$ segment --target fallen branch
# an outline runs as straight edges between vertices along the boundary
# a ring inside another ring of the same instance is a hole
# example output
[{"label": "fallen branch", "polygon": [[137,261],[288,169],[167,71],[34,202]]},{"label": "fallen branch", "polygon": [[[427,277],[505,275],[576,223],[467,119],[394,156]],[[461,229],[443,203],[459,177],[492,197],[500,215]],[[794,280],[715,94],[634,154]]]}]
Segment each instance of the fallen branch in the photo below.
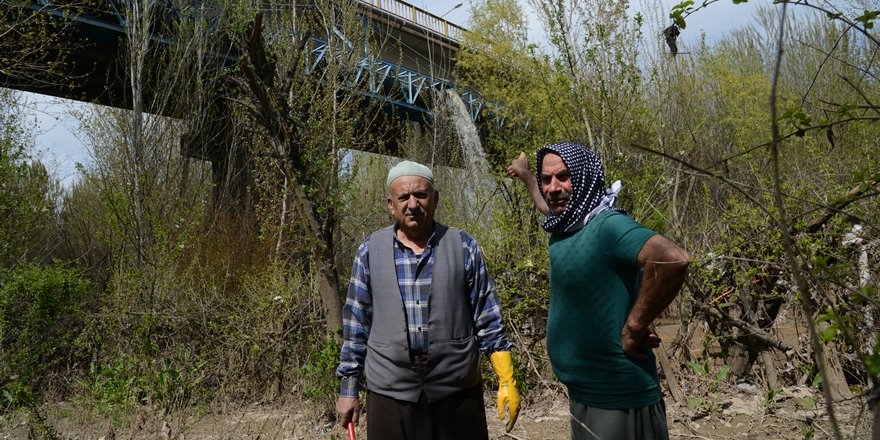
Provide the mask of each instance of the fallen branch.
[{"label": "fallen branch", "polygon": [[768,345],[781,351],[785,352],[795,349],[793,347],[778,338],[755,326],[743,320],[733,317],[714,308],[701,304],[698,302],[694,302],[693,305],[703,313],[726,322],[744,331],[748,332],[750,336]]},{"label": "fallen branch", "polygon": [[853,188],[841,199],[831,205],[819,216],[809,223],[805,230],[808,233],[814,233],[819,231],[835,214],[839,213],[848,205],[873,189],[878,183],[878,179],[870,179],[857,185]]}]

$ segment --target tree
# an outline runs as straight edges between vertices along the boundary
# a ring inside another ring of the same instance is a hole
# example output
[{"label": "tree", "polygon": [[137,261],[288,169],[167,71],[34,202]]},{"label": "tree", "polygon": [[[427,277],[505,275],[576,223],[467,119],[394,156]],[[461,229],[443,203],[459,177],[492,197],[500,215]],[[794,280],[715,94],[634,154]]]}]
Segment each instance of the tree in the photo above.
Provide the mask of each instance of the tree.
[{"label": "tree", "polygon": [[638,112],[643,77],[638,66],[638,51],[642,46],[641,26],[644,18],[638,12],[632,20],[627,15],[630,1],[557,1],[529,0],[538,12],[556,54],[555,66],[571,83],[564,95],[569,106],[564,111],[577,116],[579,124],[567,126],[562,132],[567,139],[585,139],[604,157],[621,151],[630,133],[636,130],[634,114]]},{"label": "tree", "polygon": [[28,124],[16,102],[16,95],[8,90],[1,90],[0,95],[0,155],[0,215],[3,219],[0,226],[0,266],[11,270],[29,261],[45,261],[51,258],[55,241],[53,219],[58,192],[57,184],[51,177],[43,164],[29,155],[33,145],[27,131]]},{"label": "tree", "polygon": [[[243,57],[238,67],[238,74],[229,77],[237,96],[271,147],[270,153],[283,179],[282,220],[290,208],[303,230],[322,302],[327,331],[338,338],[342,323],[338,268],[335,263],[335,234],[337,225],[338,195],[342,148],[355,148],[367,151],[374,150],[376,138],[365,128],[381,127],[377,103],[349,89],[364,54],[361,48],[368,47],[369,35],[364,33],[356,14],[359,6],[354,2],[314,2],[303,8],[270,8],[273,14],[258,13],[247,25],[247,31],[232,36]],[[316,71],[308,55],[315,38],[320,39],[327,51]],[[289,36],[291,44],[267,45],[267,37],[280,34]]]},{"label": "tree", "polygon": [[0,9],[0,84],[7,86],[13,85],[30,89],[34,88],[39,89],[46,86],[69,86],[78,79],[67,74],[68,69],[67,56],[76,45],[71,39],[73,22],[66,14],[70,9],[82,6],[79,2],[68,2],[64,5],[49,5],[26,1],[4,2]]},{"label": "tree", "polygon": [[[727,252],[743,252],[752,263],[740,262],[734,265],[753,268],[742,272],[741,287],[726,285],[707,298],[694,299],[719,303],[706,319],[719,319],[753,334],[735,343],[744,344],[752,355],[768,344],[782,347],[763,333],[778,313],[764,306],[795,296],[803,312],[803,318],[810,330],[810,350],[827,399],[835,436],[840,436],[832,402],[851,393],[843,369],[876,384],[871,349],[859,341],[876,339],[871,330],[866,333],[842,316],[862,308],[848,306],[853,300],[867,303],[869,317],[877,313],[870,289],[852,287],[859,274],[837,265],[856,256],[850,251],[834,252],[850,225],[876,222],[866,199],[877,195],[876,160],[863,146],[873,143],[874,135],[860,136],[877,129],[861,121],[875,120],[871,95],[876,92],[870,66],[872,53],[878,49],[871,28],[875,13],[868,11],[856,17],[847,14],[844,6],[801,21],[786,18],[786,2],[775,15],[765,11],[758,19],[765,26],[764,33],[740,34],[732,45],[722,46],[712,64],[725,64],[746,53],[757,78],[767,88],[755,96],[769,96],[770,105],[758,111],[770,133],[749,119],[728,111],[723,114],[735,142],[729,150],[702,167],[694,164],[706,160],[699,155],[688,161],[685,152],[664,155],[697,172],[718,180],[735,192],[722,197],[730,207],[739,207],[767,219],[755,223],[749,234],[727,244]],[[674,6],[671,16],[684,29],[686,15],[707,6],[692,8],[693,1]],[[862,366],[845,365],[843,352],[857,352]],[[771,239],[759,244],[749,240],[758,235],[771,235]],[[714,108],[732,106],[730,100],[721,100]],[[794,6],[821,9],[807,3],[791,2]],[[732,225],[738,223],[727,221],[715,224]],[[742,147],[737,146],[741,139],[748,139]],[[749,243],[739,249],[735,243]],[[739,309],[739,318],[730,312]],[[761,334],[760,340],[747,341]]]},{"label": "tree", "polygon": [[539,53],[537,46],[527,41],[527,26],[522,8],[514,0],[491,0],[474,3],[469,32],[464,35],[461,48],[456,57],[456,75],[459,85],[467,89],[477,90],[486,103],[486,114],[484,131],[487,135],[486,148],[493,163],[506,164],[508,158],[541,142],[563,136],[565,128],[575,124],[567,108],[565,100],[555,99],[570,86],[567,77],[553,66],[550,56]]}]

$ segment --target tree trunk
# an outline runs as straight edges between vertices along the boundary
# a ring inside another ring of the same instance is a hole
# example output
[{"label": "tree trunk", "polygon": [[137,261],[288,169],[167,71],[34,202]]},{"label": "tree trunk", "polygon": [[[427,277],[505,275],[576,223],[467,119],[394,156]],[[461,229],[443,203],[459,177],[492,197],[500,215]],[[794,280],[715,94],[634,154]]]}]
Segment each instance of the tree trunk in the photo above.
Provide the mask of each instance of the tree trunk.
[{"label": "tree trunk", "polygon": [[317,266],[317,280],[327,331],[335,337],[341,343],[342,315],[342,302],[340,298],[336,268],[329,251],[331,244],[323,241],[323,237],[314,206],[307,197],[305,192],[300,184],[296,179],[291,162],[286,159],[284,169],[288,179],[295,207],[303,219],[310,236],[310,244],[314,260]]},{"label": "tree trunk", "polygon": [[779,389],[778,375],[775,366],[773,359],[769,351],[763,350],[760,355],[762,363],[764,367],[767,381],[767,387],[770,391]]},{"label": "tree trunk", "polygon": [[686,404],[687,400],[679,384],[677,377],[678,372],[676,368],[673,367],[668,354],[663,345],[660,345],[656,351],[656,355],[659,361],[663,373],[666,378],[667,384],[675,402],[681,404]]},{"label": "tree trunk", "polygon": [[874,413],[873,422],[873,431],[872,440],[880,440],[880,405],[876,405],[873,409],[873,415]]},{"label": "tree trunk", "polygon": [[[826,356],[827,362],[826,369],[823,373],[824,379],[827,383],[829,391],[832,395],[828,397],[834,401],[852,398],[853,394],[849,387],[840,360],[846,355],[841,350],[837,343],[831,342],[825,345]],[[824,329],[824,325],[817,325],[820,334]]]},{"label": "tree trunk", "polygon": [[[239,65],[243,76],[230,78],[246,96],[245,100],[254,116],[266,130],[292,197],[292,205],[306,229],[306,240],[310,249],[320,298],[327,332],[341,343],[342,308],[336,268],[332,258],[332,236],[325,235],[320,223],[315,205],[308,195],[304,187],[310,180],[317,181],[323,170],[309,169],[308,162],[303,157],[304,133],[296,121],[308,119],[308,106],[292,109],[286,100],[288,93],[278,93],[296,87],[302,87],[304,83],[290,82],[299,77],[281,77],[280,84],[276,76],[278,67],[274,58],[267,55],[266,43],[262,35],[262,14],[258,13],[248,30],[247,45],[243,51],[248,55],[242,58]],[[296,54],[301,54],[308,38],[301,35]],[[298,56],[287,67],[298,65]],[[327,194],[314,195],[319,199]]]}]

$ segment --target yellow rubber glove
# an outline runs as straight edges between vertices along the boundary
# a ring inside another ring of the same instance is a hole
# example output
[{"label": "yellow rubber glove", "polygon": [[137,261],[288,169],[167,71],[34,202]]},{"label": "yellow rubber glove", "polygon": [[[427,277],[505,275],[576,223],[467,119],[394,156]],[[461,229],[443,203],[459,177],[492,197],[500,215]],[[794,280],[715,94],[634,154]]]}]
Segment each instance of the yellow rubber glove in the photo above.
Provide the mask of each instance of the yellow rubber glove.
[{"label": "yellow rubber glove", "polygon": [[508,351],[493,352],[490,356],[490,360],[499,379],[499,385],[497,405],[499,420],[504,420],[505,410],[508,406],[510,419],[508,421],[506,427],[506,433],[511,431],[517,419],[520,407],[520,398],[513,375],[513,367],[511,353]]}]

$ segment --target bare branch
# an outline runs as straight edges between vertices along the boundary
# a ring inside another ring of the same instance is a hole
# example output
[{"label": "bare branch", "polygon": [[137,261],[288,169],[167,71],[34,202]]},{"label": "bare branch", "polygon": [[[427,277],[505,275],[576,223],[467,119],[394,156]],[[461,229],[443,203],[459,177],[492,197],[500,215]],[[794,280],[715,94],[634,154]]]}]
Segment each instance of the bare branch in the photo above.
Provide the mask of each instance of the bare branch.
[{"label": "bare branch", "polygon": [[877,107],[865,93],[855,84],[848,78],[842,75],[838,74],[838,76],[842,79],[860,95],[868,105],[868,107],[876,112],[880,117],[880,107]]},{"label": "bare branch", "polygon": [[790,1],[782,0],[783,7],[785,7],[789,4],[808,7],[809,8],[817,10],[824,13],[829,17],[833,17],[833,19],[841,21],[845,23],[850,27],[855,29],[871,40],[875,45],[880,46],[880,40],[847,18],[842,14],[834,12],[814,4],[809,3],[805,0]]},{"label": "bare branch", "polygon": [[[779,130],[777,116],[777,91],[783,52],[784,36],[788,3],[783,2],[778,35],[776,57],[774,67],[770,97],[771,137],[770,151],[773,173],[774,197],[779,214],[777,221],[783,240],[783,247],[789,262],[789,268],[800,293],[801,302],[807,323],[815,359],[820,371],[826,371],[827,365],[824,348],[819,338],[814,320],[817,308],[800,266],[790,228],[785,220],[786,214],[784,199],[781,190],[782,185],[779,164]],[[830,381],[825,379],[821,384],[826,396],[830,421],[835,434],[835,438],[842,439],[836,417]]]},{"label": "bare branch", "polygon": [[[839,35],[830,51],[826,52],[814,47],[817,51],[825,53],[825,57],[816,69],[810,84],[802,97],[801,104],[803,105],[806,101],[807,97],[814,86],[819,76],[827,62],[831,59],[833,53],[851,28],[848,28]],[[812,46],[803,42],[799,42],[804,45],[812,48]]]},{"label": "bare branch", "polygon": [[725,322],[746,332],[750,336],[766,344],[783,352],[792,351],[794,347],[761,329],[747,322],[724,313],[715,308],[694,301],[693,304],[699,311],[707,315]]},{"label": "bare branch", "polygon": [[[880,120],[880,117],[871,117],[866,116],[862,117],[851,117],[830,122],[826,124],[816,125],[791,132],[781,136],[776,140],[781,141],[797,136],[799,137],[808,132],[825,129],[855,121],[876,121]],[[727,161],[750,153],[761,148],[768,147],[774,142],[772,140],[767,142],[757,145],[740,152],[731,155],[717,161],[707,168],[713,168]]]}]

